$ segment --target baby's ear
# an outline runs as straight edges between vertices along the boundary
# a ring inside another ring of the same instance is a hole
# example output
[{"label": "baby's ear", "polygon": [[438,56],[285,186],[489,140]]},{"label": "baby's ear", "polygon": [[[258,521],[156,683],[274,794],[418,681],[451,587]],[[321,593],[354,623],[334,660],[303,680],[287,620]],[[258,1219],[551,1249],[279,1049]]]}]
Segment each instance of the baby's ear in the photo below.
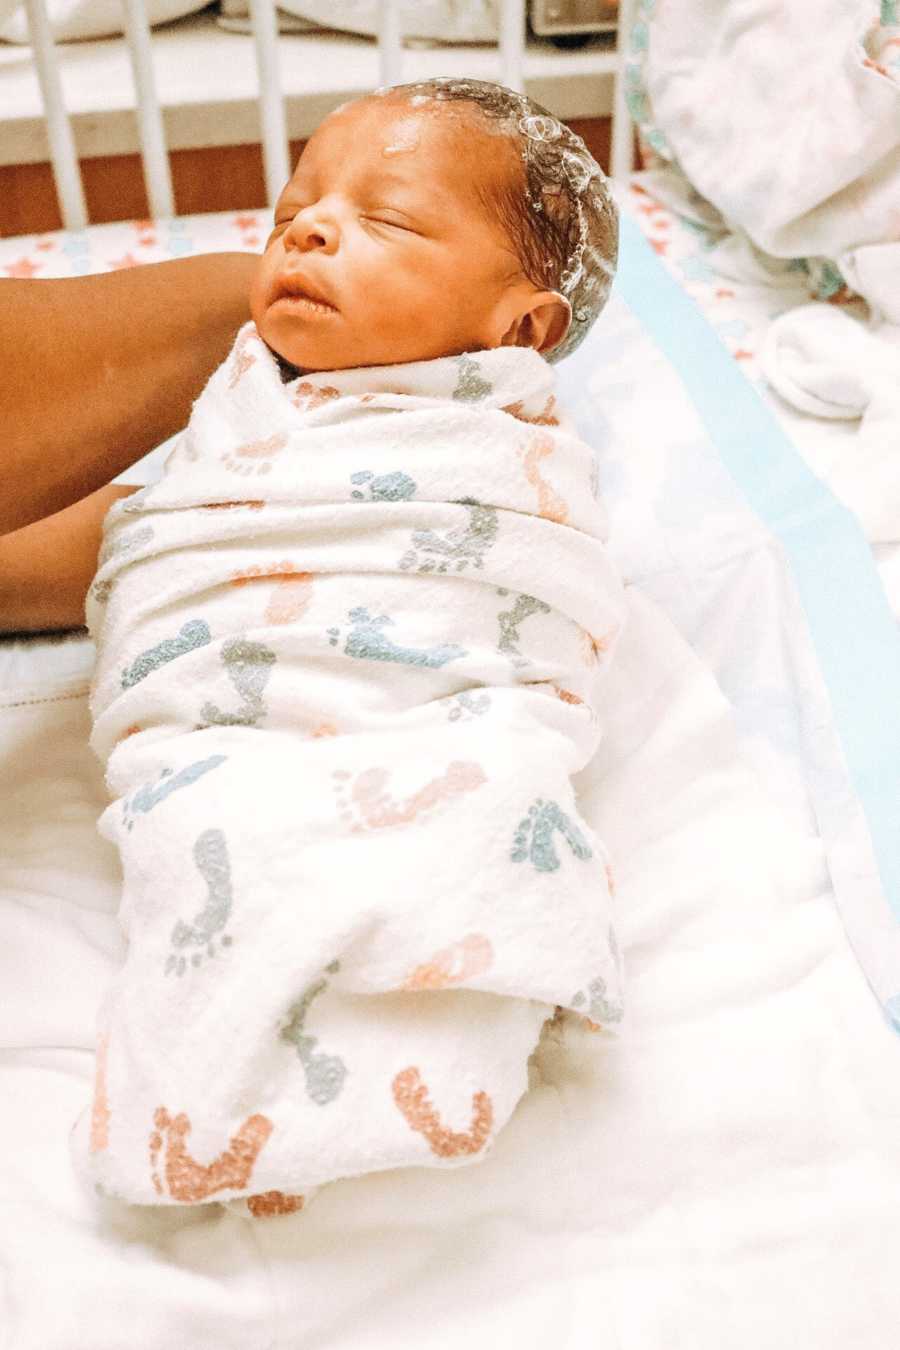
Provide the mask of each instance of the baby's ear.
[{"label": "baby's ear", "polygon": [[571,304],[558,292],[536,292],[529,297],[527,303],[502,338],[502,345],[529,346],[542,353],[548,353],[561,343],[567,335],[571,322]]}]

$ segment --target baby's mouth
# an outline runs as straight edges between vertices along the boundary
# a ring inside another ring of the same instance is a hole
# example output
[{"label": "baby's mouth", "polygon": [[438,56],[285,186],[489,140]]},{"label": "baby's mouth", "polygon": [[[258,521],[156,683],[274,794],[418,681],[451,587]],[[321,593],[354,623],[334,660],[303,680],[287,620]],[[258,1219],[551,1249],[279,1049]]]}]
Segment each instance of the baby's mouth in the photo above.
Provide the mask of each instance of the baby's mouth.
[{"label": "baby's mouth", "polygon": [[287,306],[313,312],[330,313],[337,313],[337,307],[321,295],[313,286],[297,277],[281,277],[275,287],[272,304],[285,303]]}]

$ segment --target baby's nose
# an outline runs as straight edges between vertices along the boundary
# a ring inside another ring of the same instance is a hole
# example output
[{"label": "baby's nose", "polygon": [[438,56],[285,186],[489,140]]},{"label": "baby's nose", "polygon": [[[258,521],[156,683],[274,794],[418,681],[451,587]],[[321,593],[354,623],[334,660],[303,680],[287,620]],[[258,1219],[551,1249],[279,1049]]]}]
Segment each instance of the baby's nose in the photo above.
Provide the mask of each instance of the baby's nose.
[{"label": "baby's nose", "polygon": [[336,247],[338,235],[337,228],[325,212],[318,212],[309,207],[295,217],[288,232],[288,243],[303,252],[319,250],[331,251]]}]

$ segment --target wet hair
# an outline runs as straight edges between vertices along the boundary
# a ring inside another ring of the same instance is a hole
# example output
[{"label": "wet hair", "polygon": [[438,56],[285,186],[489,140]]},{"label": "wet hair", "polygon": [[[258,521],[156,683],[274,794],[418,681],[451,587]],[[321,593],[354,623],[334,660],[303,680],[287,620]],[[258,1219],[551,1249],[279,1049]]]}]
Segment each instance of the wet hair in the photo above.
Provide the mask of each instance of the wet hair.
[{"label": "wet hair", "polygon": [[481,198],[497,218],[514,247],[525,276],[538,288],[558,291],[572,306],[572,321],[566,337],[546,356],[554,362],[571,353],[580,343],[606,303],[612,286],[618,251],[618,212],[606,177],[581,138],[536,102],[503,86],[478,80],[444,77],[377,90],[375,94],[400,98],[415,108],[434,101],[474,104],[481,111],[483,130],[509,137],[524,170],[520,179],[479,188]]}]

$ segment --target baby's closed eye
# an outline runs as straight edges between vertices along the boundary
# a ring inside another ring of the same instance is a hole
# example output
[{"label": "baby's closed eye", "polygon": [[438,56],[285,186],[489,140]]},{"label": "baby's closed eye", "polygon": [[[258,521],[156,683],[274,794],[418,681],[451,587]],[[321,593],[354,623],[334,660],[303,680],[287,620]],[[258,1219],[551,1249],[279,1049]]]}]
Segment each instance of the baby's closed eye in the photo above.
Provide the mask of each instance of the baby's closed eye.
[{"label": "baby's closed eye", "polygon": [[420,223],[404,213],[393,208],[385,207],[367,210],[363,213],[361,218],[370,223],[412,233],[422,233],[422,227]]}]

